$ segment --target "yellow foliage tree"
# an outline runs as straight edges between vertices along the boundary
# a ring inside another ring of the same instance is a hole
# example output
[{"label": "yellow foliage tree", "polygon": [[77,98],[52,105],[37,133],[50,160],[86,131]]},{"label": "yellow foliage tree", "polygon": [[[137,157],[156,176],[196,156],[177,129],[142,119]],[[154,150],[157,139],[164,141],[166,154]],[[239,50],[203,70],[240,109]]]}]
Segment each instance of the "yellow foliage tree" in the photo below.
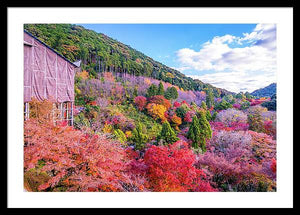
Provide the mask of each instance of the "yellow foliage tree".
[{"label": "yellow foliage tree", "polygon": [[167,108],[163,105],[153,103],[149,103],[146,107],[147,110],[150,115],[155,119],[159,119],[163,122],[167,120],[165,114],[165,113],[167,110]]}]

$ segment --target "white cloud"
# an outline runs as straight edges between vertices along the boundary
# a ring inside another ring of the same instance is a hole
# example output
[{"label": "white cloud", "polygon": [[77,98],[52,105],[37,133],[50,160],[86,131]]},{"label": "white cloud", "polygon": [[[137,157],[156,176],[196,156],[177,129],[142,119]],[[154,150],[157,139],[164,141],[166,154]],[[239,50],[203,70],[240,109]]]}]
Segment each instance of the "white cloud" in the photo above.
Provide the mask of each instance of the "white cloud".
[{"label": "white cloud", "polygon": [[[199,75],[195,75],[202,81],[216,85],[235,92],[244,91],[248,91],[250,92],[257,89],[253,87],[264,87],[272,80],[274,83],[276,68],[276,25],[272,24],[258,24],[251,33],[244,33],[242,37],[237,37],[233,35],[216,36],[212,40],[205,43],[199,51],[195,51],[189,48],[184,48],[177,51],[177,55],[180,66],[182,72],[191,69],[199,71]],[[231,44],[248,45],[243,47],[230,47]],[[206,74],[202,73],[208,70],[217,72],[218,73]],[[239,84],[232,84],[230,79],[237,83]]]},{"label": "white cloud", "polygon": [[262,87],[264,87],[274,82],[276,82],[276,77],[272,74],[274,73],[257,74],[249,72],[219,72],[219,73],[200,75],[187,75],[190,77],[196,79],[198,79],[206,83],[209,83],[217,87],[226,89],[232,92],[238,93],[239,92],[247,92],[245,91],[251,92]]}]

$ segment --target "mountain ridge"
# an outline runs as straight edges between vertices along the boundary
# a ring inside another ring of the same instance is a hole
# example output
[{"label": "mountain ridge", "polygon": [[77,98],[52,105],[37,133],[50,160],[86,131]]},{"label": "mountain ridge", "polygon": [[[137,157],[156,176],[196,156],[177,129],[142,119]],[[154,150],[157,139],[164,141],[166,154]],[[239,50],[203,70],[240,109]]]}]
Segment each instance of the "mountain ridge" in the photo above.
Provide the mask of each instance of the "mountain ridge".
[{"label": "mountain ridge", "polygon": [[251,93],[250,94],[257,97],[270,97],[275,94],[276,94],[277,83],[276,85],[276,83],[272,83],[267,86],[256,90],[255,90]]}]

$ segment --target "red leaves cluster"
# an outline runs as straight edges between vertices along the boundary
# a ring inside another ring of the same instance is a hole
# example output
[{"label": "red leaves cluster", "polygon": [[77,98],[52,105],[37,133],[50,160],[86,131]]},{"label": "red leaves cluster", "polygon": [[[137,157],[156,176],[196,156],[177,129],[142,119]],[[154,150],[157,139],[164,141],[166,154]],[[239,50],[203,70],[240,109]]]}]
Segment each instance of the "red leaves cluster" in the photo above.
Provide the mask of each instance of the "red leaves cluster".
[{"label": "red leaves cluster", "polygon": [[25,122],[24,133],[24,138],[25,142],[24,149],[24,164],[25,172],[36,167],[39,161],[43,160],[46,164],[40,169],[52,177],[47,183],[43,184],[39,187],[40,190],[51,189],[57,186],[65,186],[67,191],[140,191],[143,187],[144,181],[143,177],[137,177],[132,175],[129,168],[130,160],[126,152],[122,147],[120,143],[109,139],[102,135],[97,135],[87,134],[67,126],[55,126],[52,122],[40,124],[35,119],[31,119]]},{"label": "red leaves cluster", "polygon": [[273,173],[276,173],[276,168],[277,164],[276,163],[276,159],[274,158],[272,158],[271,169]]},{"label": "red leaves cluster", "polygon": [[211,191],[215,191],[205,179],[205,174],[201,170],[194,167],[195,159],[195,155],[191,149],[189,149],[186,143],[182,141],[178,141],[173,144],[168,146],[151,146],[146,152],[144,159],[145,163],[148,167],[147,175],[149,182],[150,189],[154,191],[160,192],[181,191],[204,191],[208,192]]},{"label": "red leaves cluster", "polygon": [[144,109],[147,103],[147,98],[143,96],[137,96],[136,98],[135,96],[134,102],[138,109],[141,111]]},{"label": "red leaves cluster", "polygon": [[273,121],[271,120],[266,120],[268,121],[264,121],[264,133],[265,133],[274,137],[276,136],[276,126],[273,125]]}]

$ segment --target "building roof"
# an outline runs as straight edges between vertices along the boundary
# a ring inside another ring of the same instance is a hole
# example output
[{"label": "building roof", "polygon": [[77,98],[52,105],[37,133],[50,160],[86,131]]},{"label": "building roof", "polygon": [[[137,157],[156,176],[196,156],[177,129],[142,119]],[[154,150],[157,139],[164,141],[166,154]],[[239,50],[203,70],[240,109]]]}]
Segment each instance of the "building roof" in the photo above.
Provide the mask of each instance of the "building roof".
[{"label": "building roof", "polygon": [[81,63],[81,60],[78,60],[73,63],[74,64],[78,67],[80,67]]},{"label": "building roof", "polygon": [[[71,64],[76,67],[79,67],[80,66],[80,62],[81,62],[80,60],[78,65],[78,61],[75,62],[74,63],[69,60],[55,50],[40,40],[36,37],[34,36],[30,33],[24,29],[24,32],[35,39],[42,44],[54,52],[65,60]],[[27,46],[28,45],[32,45],[28,43],[27,43],[24,40],[24,44],[26,43]]]}]

